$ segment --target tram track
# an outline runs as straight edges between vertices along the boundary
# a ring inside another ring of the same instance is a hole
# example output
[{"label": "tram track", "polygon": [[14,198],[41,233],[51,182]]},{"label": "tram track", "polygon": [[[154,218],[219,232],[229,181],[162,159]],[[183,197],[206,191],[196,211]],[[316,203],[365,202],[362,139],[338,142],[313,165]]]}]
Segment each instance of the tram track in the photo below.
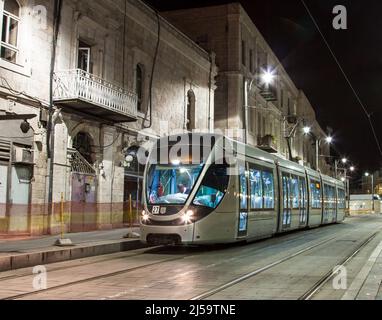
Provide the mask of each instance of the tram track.
[{"label": "tram track", "polygon": [[[179,256],[134,267],[130,267],[112,272],[70,282],[61,284],[42,290],[27,292],[3,298],[3,300],[15,300],[38,295],[45,292],[52,291],[93,281],[120,275],[171,262],[182,260],[186,258],[190,258],[201,255],[201,252],[189,256],[189,252]],[[329,242],[342,236],[337,236],[321,241],[277,261],[243,276],[215,289],[209,291],[197,297],[190,300],[202,300],[239,283],[244,281],[272,268]],[[281,244],[292,243],[303,240],[307,235],[320,236],[325,229],[320,228],[303,232],[292,234],[291,238],[285,239],[290,235],[277,238],[272,238],[272,243],[266,243],[260,248],[246,247],[237,255],[232,259],[218,263],[218,265],[231,262],[245,257],[252,252],[261,253],[262,251],[269,250],[273,247]],[[73,268],[105,262],[139,256],[153,253],[149,251],[159,250],[158,254],[164,254],[168,253],[169,248],[163,247],[146,248],[141,252],[128,256],[108,258],[83,264],[77,264],[74,266],[65,266],[49,270],[49,272],[64,270],[69,270]],[[29,274],[25,275],[15,275],[14,278],[21,278],[24,276],[32,276]],[[0,279],[0,283],[13,278],[8,277]],[[317,239],[312,238],[309,242],[317,242]]]},{"label": "tram track", "polygon": [[[63,262],[59,262],[56,264],[62,264],[71,263],[71,265],[56,267],[49,267],[48,270],[50,272],[62,271],[71,269],[81,267],[98,264],[105,262],[117,261],[152,253],[152,252],[157,250],[156,254],[161,254],[161,249],[163,254],[167,253],[169,249],[164,246],[154,246],[156,247],[151,247],[124,252],[122,256],[112,257],[113,254],[108,254],[104,258],[92,257],[89,259],[96,258],[96,260],[88,262],[83,262],[84,259],[72,260]],[[271,244],[267,243],[262,247],[259,248],[259,250],[267,249],[273,245],[277,245],[281,242],[286,244],[292,242],[297,241],[305,236],[304,232],[299,231],[297,232],[286,235],[282,235],[279,237],[270,238],[267,240],[273,241]],[[6,276],[0,276],[0,283],[9,280],[31,276],[30,269],[32,268],[24,268],[20,270],[29,270],[24,272],[12,275]],[[314,235],[320,233],[325,230],[322,228],[312,229],[304,231],[309,233],[310,235]],[[246,250],[246,247],[242,255],[240,255],[235,258],[240,258],[241,256],[246,254],[246,251],[250,251],[251,249]],[[188,255],[189,258],[195,255]],[[291,238],[286,239],[289,235]],[[138,251],[137,253],[133,253],[134,251]],[[252,244],[248,244],[249,247]]]},{"label": "tram track", "polygon": [[[211,290],[205,292],[190,299],[192,301],[204,300],[232,287],[244,282],[245,281],[255,277],[271,269],[295,258],[299,256],[332,241],[339,239],[341,237],[334,237],[303,249],[287,257],[278,260],[263,267],[259,268]],[[371,235],[358,246],[339,263],[337,264],[308,290],[297,299],[299,300],[311,300],[319,291],[341,268],[351,261],[354,257],[376,237],[381,230],[380,228],[379,230]]]},{"label": "tram track", "polygon": [[[186,258],[190,258],[201,254],[200,253],[192,255],[184,254],[184,255],[140,266],[128,268],[105,274],[103,274],[54,286],[46,289],[35,291],[27,292],[20,294],[7,297],[0,300],[15,300],[25,298],[25,297],[38,295],[45,292],[57,290],[63,288],[107,278],[124,274],[170,262],[178,261]],[[123,257],[107,258],[93,262],[82,264],[77,264],[73,266],[69,266],[61,267],[49,270],[49,272],[67,270],[88,265],[93,265],[96,263],[100,263],[114,260],[119,260],[148,254],[153,250],[162,250],[166,252],[167,248],[165,247],[155,247],[146,249],[142,252],[128,256]],[[268,244],[256,249],[257,252],[261,252],[265,250],[268,250],[273,247],[281,244],[292,243],[300,240],[307,235],[303,233],[295,233],[293,237],[285,241],[285,237],[273,238],[270,240],[274,240],[272,244]],[[233,259],[221,262],[223,263],[232,262],[233,260],[237,260],[247,256],[249,252],[253,251],[253,248],[248,247]],[[25,277],[31,277],[30,273],[26,274],[16,275],[0,279],[0,283],[9,280]],[[323,229],[308,230],[313,231],[313,236],[322,233]],[[308,233],[312,236],[312,232]]]},{"label": "tram track", "polygon": [[377,236],[380,231],[376,232],[365,240],[356,248],[342,260],[339,264],[334,267],[318,281],[307,291],[303,295],[298,298],[298,300],[311,300],[321,289],[326,283],[344,267],[354,258],[359,254],[361,250],[365,247]]},{"label": "tram track", "polygon": [[331,238],[320,242],[316,244],[303,249],[287,257],[285,257],[263,267],[257,269],[222,285],[190,299],[192,301],[204,300],[216,294],[236,285],[241,283],[262,273],[272,268],[292,259],[309,251],[313,250],[313,249],[329,242],[337,238]]}]

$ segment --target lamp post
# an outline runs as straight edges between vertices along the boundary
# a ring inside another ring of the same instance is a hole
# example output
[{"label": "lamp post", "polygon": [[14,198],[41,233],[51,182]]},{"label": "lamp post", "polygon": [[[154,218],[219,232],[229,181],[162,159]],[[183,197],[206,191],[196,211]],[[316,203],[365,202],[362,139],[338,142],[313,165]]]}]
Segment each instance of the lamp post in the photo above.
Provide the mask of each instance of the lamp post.
[{"label": "lamp post", "polygon": [[372,188],[372,209],[373,213],[375,211],[375,207],[374,192],[374,175],[372,174],[370,175],[367,171],[365,174],[366,178],[367,177],[371,176]]},{"label": "lamp post", "polygon": [[[312,134],[311,131],[311,127],[305,126],[303,129],[304,134],[307,135],[311,135],[315,140],[315,147],[316,151],[315,158],[316,166],[316,170],[319,170],[320,164],[319,166],[320,150],[320,146],[322,142],[322,138],[319,138]],[[333,141],[333,139],[331,136],[327,136],[325,139],[326,143],[330,145]]]},{"label": "lamp post", "polygon": [[[245,126],[245,142],[247,145],[248,141],[248,137],[249,117],[249,96],[252,89],[253,84],[256,79],[255,77],[251,78],[245,78],[244,83],[244,94],[245,122],[244,120]],[[260,78],[262,82],[265,86],[269,86],[273,82],[275,77],[274,72],[268,70],[264,70],[262,74],[261,73]]]}]

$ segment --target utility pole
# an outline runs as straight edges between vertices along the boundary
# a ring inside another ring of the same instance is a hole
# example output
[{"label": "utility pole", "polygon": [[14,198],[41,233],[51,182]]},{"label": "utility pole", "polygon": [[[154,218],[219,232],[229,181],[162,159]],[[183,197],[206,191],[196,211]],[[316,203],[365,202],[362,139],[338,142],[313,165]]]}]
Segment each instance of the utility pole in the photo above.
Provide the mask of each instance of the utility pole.
[{"label": "utility pole", "polygon": [[316,138],[316,169],[318,172],[320,168],[318,167],[320,167],[319,164],[319,159],[320,141],[321,143],[320,139]]}]

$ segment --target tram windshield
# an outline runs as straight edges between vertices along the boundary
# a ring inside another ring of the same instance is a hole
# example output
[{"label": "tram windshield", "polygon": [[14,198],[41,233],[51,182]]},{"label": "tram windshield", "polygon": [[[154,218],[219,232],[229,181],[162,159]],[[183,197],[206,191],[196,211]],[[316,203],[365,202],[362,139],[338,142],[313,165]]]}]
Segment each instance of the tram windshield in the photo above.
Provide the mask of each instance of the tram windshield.
[{"label": "tram windshield", "polygon": [[183,205],[185,204],[199,177],[204,165],[181,165],[177,166],[159,165],[153,165],[148,169],[147,186],[147,197],[149,205],[159,205],[163,204],[172,205]]}]

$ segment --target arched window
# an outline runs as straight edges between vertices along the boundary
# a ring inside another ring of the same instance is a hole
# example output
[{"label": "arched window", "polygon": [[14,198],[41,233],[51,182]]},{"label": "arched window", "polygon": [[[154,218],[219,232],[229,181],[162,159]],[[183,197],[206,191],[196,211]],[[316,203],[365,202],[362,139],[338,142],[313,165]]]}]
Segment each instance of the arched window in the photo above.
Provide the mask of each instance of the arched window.
[{"label": "arched window", "polygon": [[20,17],[20,8],[18,3],[14,0],[5,0],[3,12],[2,22],[1,43],[1,58],[10,62],[15,63],[17,62],[18,48],[18,36]]},{"label": "arched window", "polygon": [[187,130],[189,131],[193,131],[191,130],[195,129],[195,105],[196,101],[194,92],[191,90],[189,90],[187,94]]},{"label": "arched window", "polygon": [[84,132],[81,132],[77,134],[73,140],[73,148],[77,150],[85,159],[90,165],[94,164],[94,161],[92,147],[93,143],[92,139],[89,134],[88,134]]},{"label": "arched window", "polygon": [[138,64],[136,68],[136,92],[138,100],[138,110],[139,112],[143,112],[143,95],[144,75],[144,69],[142,65],[140,64]]}]

